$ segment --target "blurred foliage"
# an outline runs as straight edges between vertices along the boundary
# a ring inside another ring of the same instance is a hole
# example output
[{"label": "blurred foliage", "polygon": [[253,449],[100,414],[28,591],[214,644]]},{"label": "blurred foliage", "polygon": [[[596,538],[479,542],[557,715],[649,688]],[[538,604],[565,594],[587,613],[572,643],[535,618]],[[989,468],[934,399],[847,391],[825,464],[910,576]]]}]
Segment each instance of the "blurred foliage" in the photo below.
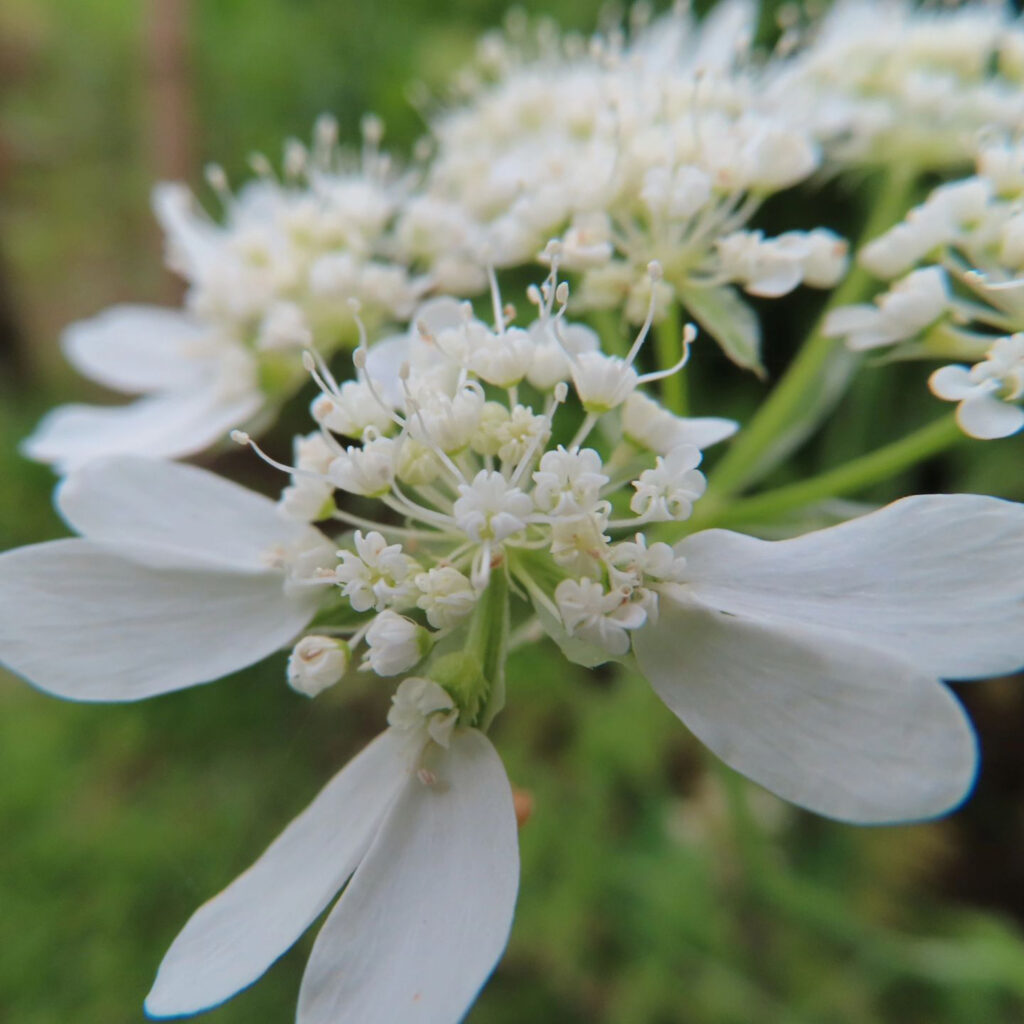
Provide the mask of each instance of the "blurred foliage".
[{"label": "blurred foliage", "polygon": [[[553,649],[538,644],[517,652],[510,670],[510,706],[494,733],[513,782],[532,797],[534,813],[522,829],[523,883],[511,948],[469,1019],[474,1024],[605,1022],[609,1024],[1011,1024],[1024,1018],[1024,945],[1011,915],[1024,912],[1024,877],[1015,852],[1024,840],[1019,801],[1024,772],[1015,753],[1023,707],[1017,690],[990,683],[971,692],[991,768],[973,805],[946,823],[885,830],[857,830],[802,815],[711,763],[641,679],[568,667]],[[4,1024],[125,1024],[142,1019],[141,1003],[166,946],[193,909],[241,871],[382,722],[390,688],[359,677],[312,704],[283,687],[281,658],[228,681],[128,707],[61,704],[14,680],[0,679],[0,1021]],[[120,299],[174,299],[174,286],[160,268],[160,241],[146,206],[152,167],[142,40],[147,6],[127,0],[6,0],[0,19],[0,273],[9,274],[9,308],[0,309],[0,541],[5,548],[62,534],[50,505],[51,475],[17,456],[16,443],[54,400],[91,394],[60,361],[55,342],[61,325]],[[414,0],[388,5],[330,0],[195,0],[192,15],[192,83],[198,159],[218,159],[236,176],[253,148],[276,154],[285,135],[306,134],[317,112],[333,109],[350,139],[366,109],[386,117],[391,142],[408,151],[423,125],[406,101],[409,82],[424,81],[436,96],[448,71],[470,53],[477,33],[501,20],[502,0],[463,0],[445,5]],[[915,367],[884,373],[869,368],[797,470],[822,466],[936,414]],[[968,446],[888,490],[958,488],[1023,498],[1018,439]],[[205,1018],[212,1023],[290,1021],[312,932],[255,986]],[[696,412],[725,411],[707,400],[711,388],[741,414],[760,393],[709,351],[692,388]],[[765,310],[774,370],[783,364],[812,309],[805,295]],[[841,228],[856,220],[849,195],[831,185],[799,216]],[[564,0],[526,6],[588,28],[596,11]],[[235,476],[253,472],[236,454],[229,466]]]}]

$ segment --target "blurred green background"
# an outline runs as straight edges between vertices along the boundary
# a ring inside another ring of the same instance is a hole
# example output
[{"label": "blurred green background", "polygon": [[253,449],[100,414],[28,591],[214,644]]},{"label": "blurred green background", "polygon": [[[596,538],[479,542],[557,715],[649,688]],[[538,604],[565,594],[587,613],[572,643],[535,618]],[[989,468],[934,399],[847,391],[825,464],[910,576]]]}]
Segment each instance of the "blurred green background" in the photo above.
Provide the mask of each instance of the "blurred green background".
[{"label": "blurred green background", "polygon": [[[978,792],[965,809],[940,824],[860,831],[798,813],[711,763],[643,682],[617,673],[576,671],[544,645],[518,653],[511,668],[510,705],[494,733],[514,784],[532,796],[534,813],[522,830],[523,880],[512,946],[468,1020],[475,1024],[607,1022],[611,1024],[968,1024],[1024,1021],[1024,759],[1019,752],[1024,710],[1019,686],[1009,679],[981,684],[966,693],[985,751]],[[57,400],[101,397],[61,362],[56,341],[62,326],[120,300],[176,302],[179,287],[161,268],[161,240],[147,208],[152,180],[182,175],[198,186],[202,163],[216,158],[237,177],[253,149],[277,156],[284,136],[305,136],[318,112],[333,110],[350,140],[367,109],[386,118],[389,144],[407,153],[424,124],[406,100],[411,82],[423,82],[437,94],[448,72],[471,53],[476,34],[502,19],[501,2],[405,0],[385,5],[361,0],[6,0],[0,11],[0,548],[61,536],[50,502],[52,475],[18,457],[17,442]],[[16,680],[0,678],[0,1023],[13,1024],[123,1024],[141,1020],[143,999],[165,948],[195,907],[234,878],[382,722],[391,689],[367,679],[311,703],[283,686],[283,657],[228,681],[133,706],[77,706],[46,698]],[[800,457],[812,469],[933,413],[917,368],[866,378],[839,411],[825,439]],[[963,448],[889,490],[960,488],[1024,499],[1019,439]],[[205,1018],[213,1024],[290,1021],[312,932],[253,988]],[[768,324],[773,366],[781,365],[810,313],[803,296],[773,305]],[[834,186],[798,215],[842,229],[854,217],[849,196]],[[701,371],[742,413],[759,391],[713,361]],[[592,28],[597,8],[556,0],[524,5],[575,27]],[[235,457],[228,472],[252,472]],[[785,206],[766,213],[785,223]]]}]

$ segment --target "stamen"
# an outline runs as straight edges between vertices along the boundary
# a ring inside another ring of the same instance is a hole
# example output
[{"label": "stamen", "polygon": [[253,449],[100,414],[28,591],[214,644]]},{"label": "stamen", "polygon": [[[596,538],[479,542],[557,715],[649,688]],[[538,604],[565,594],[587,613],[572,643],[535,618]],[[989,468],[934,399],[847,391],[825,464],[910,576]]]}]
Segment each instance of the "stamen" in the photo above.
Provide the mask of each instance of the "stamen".
[{"label": "stamen", "polygon": [[476,591],[482,591],[488,587],[491,571],[491,541],[485,540],[474,557],[470,575],[470,581]]},{"label": "stamen", "polygon": [[[455,463],[432,438],[424,420],[420,406],[412,395],[408,382],[408,371],[403,375],[400,371],[400,375],[407,413],[414,416],[419,423],[423,432],[424,442],[461,483],[465,484],[469,482]],[[403,369],[407,370],[408,364],[403,364]]]},{"label": "stamen", "polygon": [[654,372],[638,377],[638,384],[645,384],[666,378],[680,371],[687,364],[690,354],[691,346],[697,336],[697,330],[693,324],[686,324],[682,336],[682,355],[680,359],[674,366],[662,371]]},{"label": "stamen", "polygon": [[383,524],[354,514],[342,509],[336,508],[330,518],[361,529],[380,532],[385,535],[392,534],[412,539],[433,540],[443,539],[447,536],[454,538],[462,535],[454,532],[448,534],[435,530],[428,530],[396,526],[391,524]]},{"label": "stamen", "polygon": [[322,357],[313,350],[307,349],[302,352],[302,364],[304,368],[310,375],[322,392],[330,397],[341,398],[340,387]]},{"label": "stamen", "polygon": [[360,345],[353,353],[352,359],[357,372],[358,379],[367,385],[368,390],[378,405],[400,429],[404,430],[406,426],[406,420],[397,414],[390,404],[384,400],[371,376],[366,371],[366,367],[368,355],[365,326],[358,314],[358,301],[353,299],[350,302],[360,335]]},{"label": "stamen", "polygon": [[[539,449],[546,441],[542,434],[538,434],[520,460],[509,480],[510,486],[516,486],[527,470],[532,464]],[[568,390],[567,384],[563,381],[557,384],[551,397],[546,404],[543,415],[547,422],[548,430],[548,440],[553,430],[553,418],[558,406],[566,401]]]},{"label": "stamen", "polygon": [[491,294],[495,327],[497,333],[504,333],[506,323],[503,313],[503,306],[499,287],[493,265],[488,264],[487,269],[487,273]]},{"label": "stamen", "polygon": [[625,361],[627,366],[632,365],[644,343],[652,326],[655,314],[656,304],[656,283],[662,279],[663,273],[660,263],[652,260],[648,265],[648,274],[650,285],[650,295],[646,317],[638,335],[627,355]]},{"label": "stamen", "polygon": [[272,181],[276,181],[276,175],[273,167],[271,163],[265,155],[259,152],[254,152],[249,155],[248,162],[251,169],[259,178]]},{"label": "stamen", "polygon": [[317,119],[314,126],[314,135],[313,162],[317,169],[326,171],[330,169],[331,159],[338,141],[338,125],[336,120],[332,115],[322,114]]},{"label": "stamen", "polygon": [[577,432],[570,443],[566,447],[568,451],[577,451],[589,435],[589,434],[598,421],[600,415],[596,413],[588,413]]},{"label": "stamen", "polygon": [[283,164],[284,176],[291,181],[296,181],[302,178],[306,172],[308,161],[308,151],[302,143],[295,139],[289,139],[285,145]]},{"label": "stamen", "polygon": [[276,469],[290,475],[302,476],[324,482],[329,482],[329,478],[313,471],[290,466],[274,459],[261,449],[247,432],[237,429],[230,432],[230,437],[233,442],[242,446],[251,448],[256,455],[266,463]]},{"label": "stamen", "polygon": [[225,210],[229,209],[233,203],[233,198],[227,176],[222,166],[215,163],[209,163],[204,169],[204,175],[208,184],[217,196]]}]

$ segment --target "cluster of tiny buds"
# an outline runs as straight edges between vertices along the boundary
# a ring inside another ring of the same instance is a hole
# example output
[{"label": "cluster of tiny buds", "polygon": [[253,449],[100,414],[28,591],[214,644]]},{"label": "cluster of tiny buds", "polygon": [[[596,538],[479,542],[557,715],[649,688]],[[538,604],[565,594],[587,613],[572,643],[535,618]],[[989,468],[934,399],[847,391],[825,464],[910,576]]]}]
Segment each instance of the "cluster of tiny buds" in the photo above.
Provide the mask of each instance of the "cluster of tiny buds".
[{"label": "cluster of tiny buds", "polygon": [[[314,694],[346,673],[356,646],[363,645],[360,667],[382,676],[399,676],[424,663],[439,641],[468,622],[496,572],[566,634],[613,657],[627,653],[630,633],[657,614],[659,592],[682,583],[684,564],[665,543],[647,544],[643,526],[686,519],[705,488],[700,448],[734,431],[731,421],[677,418],[639,389],[684,367],[695,330],[686,326],[679,362],[667,371],[644,374],[635,365],[653,320],[653,305],[626,357],[603,354],[593,330],[567,321],[568,285],[557,280],[557,264],[544,283],[526,293],[536,317],[527,327],[513,327],[492,272],[493,325],[476,318],[469,304],[440,298],[422,305],[409,331],[369,345],[361,323],[355,378],[339,384],[319,355],[307,353],[305,362],[321,392],[311,408],[319,430],[296,440],[294,466],[270,460],[244,433],[232,435],[292,477],[279,502],[282,515],[313,523],[330,521],[348,526],[334,564],[320,567],[309,582],[338,588],[348,619],[303,639],[292,654],[288,678],[301,691]],[[579,400],[573,436],[559,442],[559,413],[572,394]],[[337,493],[379,501],[382,514],[374,520],[354,513]],[[607,458],[587,441],[596,435],[613,447]]]}]

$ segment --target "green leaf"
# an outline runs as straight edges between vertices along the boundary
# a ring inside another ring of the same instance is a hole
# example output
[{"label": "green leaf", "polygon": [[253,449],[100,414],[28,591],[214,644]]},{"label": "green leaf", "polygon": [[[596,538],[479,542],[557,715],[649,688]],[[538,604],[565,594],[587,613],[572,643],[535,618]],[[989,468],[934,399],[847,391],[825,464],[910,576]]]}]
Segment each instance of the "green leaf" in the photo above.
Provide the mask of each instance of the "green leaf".
[{"label": "green leaf", "polygon": [[753,370],[759,377],[763,377],[765,371],[760,359],[761,343],[760,324],[754,311],[744,302],[733,288],[725,286],[707,288],[682,285],[678,289],[681,303],[703,329],[713,336],[729,359],[743,368]]}]

